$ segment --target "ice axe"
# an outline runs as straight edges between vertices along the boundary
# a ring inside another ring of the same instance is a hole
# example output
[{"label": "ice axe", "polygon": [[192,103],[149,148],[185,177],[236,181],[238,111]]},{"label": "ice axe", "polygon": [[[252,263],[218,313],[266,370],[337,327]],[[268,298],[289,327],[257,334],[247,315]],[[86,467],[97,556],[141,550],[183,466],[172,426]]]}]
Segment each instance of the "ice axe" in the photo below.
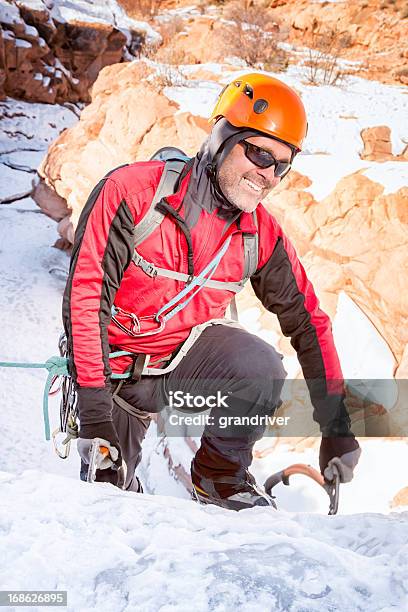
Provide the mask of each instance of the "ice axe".
[{"label": "ice axe", "polygon": [[339,498],[339,493],[340,477],[337,469],[333,466],[335,470],[333,480],[328,482],[317,470],[310,466],[305,464],[294,464],[272,475],[266,480],[264,487],[267,494],[271,495],[273,487],[282,482],[285,485],[290,485],[289,477],[296,474],[302,474],[307,476],[313,480],[323,488],[330,498],[329,515],[334,515],[338,512]]},{"label": "ice axe", "polygon": [[126,466],[123,460],[121,465],[117,466],[115,462],[117,459],[119,454],[116,448],[107,441],[101,438],[94,438],[90,446],[89,453],[89,465],[87,475],[87,482],[91,483],[95,482],[97,470],[111,468],[116,469],[118,473],[118,481],[116,486],[123,489],[126,481]]}]

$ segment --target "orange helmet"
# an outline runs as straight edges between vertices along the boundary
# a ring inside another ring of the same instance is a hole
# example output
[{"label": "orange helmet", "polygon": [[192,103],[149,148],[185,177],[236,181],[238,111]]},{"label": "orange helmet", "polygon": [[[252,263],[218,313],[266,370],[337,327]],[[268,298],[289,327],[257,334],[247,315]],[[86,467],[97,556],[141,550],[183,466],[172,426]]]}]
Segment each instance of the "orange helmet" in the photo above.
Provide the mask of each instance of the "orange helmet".
[{"label": "orange helmet", "polygon": [[278,79],[259,73],[250,73],[237,78],[222,90],[209,121],[215,121],[220,117],[225,117],[229,123],[236,127],[251,128],[276,138],[290,145],[300,151],[307,132],[307,122],[305,110],[302,101],[295,91]]}]

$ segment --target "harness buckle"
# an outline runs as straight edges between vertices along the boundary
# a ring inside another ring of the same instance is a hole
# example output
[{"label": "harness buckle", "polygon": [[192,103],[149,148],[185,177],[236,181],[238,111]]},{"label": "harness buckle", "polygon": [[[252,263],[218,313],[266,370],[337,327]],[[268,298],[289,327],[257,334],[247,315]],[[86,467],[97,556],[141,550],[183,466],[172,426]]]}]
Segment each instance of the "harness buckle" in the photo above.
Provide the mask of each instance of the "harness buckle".
[{"label": "harness buckle", "polygon": [[151,263],[146,264],[148,265],[142,266],[144,265],[141,266],[143,270],[145,273],[153,278],[157,276],[157,269],[155,265]]},{"label": "harness buckle", "polygon": [[135,250],[133,256],[132,260],[136,266],[141,268],[143,271],[145,273],[151,277],[155,277],[157,274],[157,269],[155,265],[154,264],[147,261]]}]

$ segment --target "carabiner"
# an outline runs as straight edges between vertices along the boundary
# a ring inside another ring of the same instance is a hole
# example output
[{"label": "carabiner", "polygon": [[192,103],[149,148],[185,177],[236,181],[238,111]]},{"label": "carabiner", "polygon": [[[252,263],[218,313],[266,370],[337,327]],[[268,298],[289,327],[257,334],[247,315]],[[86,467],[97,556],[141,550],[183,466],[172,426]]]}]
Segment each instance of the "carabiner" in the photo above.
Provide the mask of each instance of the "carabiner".
[{"label": "carabiner", "polygon": [[73,438],[65,436],[65,439],[61,443],[61,451],[56,437],[60,434],[66,433],[62,431],[61,428],[56,428],[52,433],[52,437],[55,453],[62,459],[66,459],[69,455],[70,451],[71,439]]}]

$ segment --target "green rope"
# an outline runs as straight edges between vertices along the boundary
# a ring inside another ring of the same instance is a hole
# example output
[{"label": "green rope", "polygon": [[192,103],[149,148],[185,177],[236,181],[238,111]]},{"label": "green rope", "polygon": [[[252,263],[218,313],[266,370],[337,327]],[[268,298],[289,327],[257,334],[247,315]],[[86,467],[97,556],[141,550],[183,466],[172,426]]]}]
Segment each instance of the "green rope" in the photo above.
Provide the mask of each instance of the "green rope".
[{"label": "green rope", "polygon": [[[47,369],[48,374],[44,389],[43,398],[43,408],[44,430],[46,440],[50,441],[50,431],[49,416],[48,399],[54,377],[59,376],[70,376],[68,368],[69,359],[67,358],[59,356],[53,356],[44,363],[32,363],[8,362],[0,361],[0,367],[25,368],[31,369],[36,368],[40,368]],[[132,355],[132,353],[125,351],[117,351],[108,355],[110,359],[121,356]],[[123,374],[112,374],[111,379],[124,379],[129,377],[132,373],[128,372]]]}]

